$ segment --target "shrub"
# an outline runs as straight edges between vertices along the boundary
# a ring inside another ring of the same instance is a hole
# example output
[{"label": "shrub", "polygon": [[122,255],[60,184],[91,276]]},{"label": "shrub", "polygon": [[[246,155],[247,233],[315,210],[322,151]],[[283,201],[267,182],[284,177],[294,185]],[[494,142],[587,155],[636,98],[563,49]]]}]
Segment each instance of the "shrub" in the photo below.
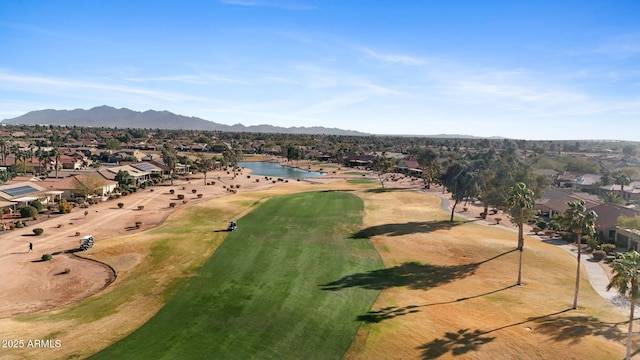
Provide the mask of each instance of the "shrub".
[{"label": "shrub", "polygon": [[38,212],[42,211],[44,207],[43,207],[42,203],[41,203],[37,200],[30,202],[30,206],[31,206],[37,209]]},{"label": "shrub", "polygon": [[48,254],[43,254],[41,258],[42,261],[48,261],[52,259],[52,255],[47,253]]},{"label": "shrub", "polygon": [[59,205],[59,211],[61,214],[65,214],[70,212],[73,207],[72,206],[66,199],[62,199]]},{"label": "shrub", "polygon": [[28,207],[23,207],[19,209],[19,210],[21,217],[30,218],[37,217],[38,213],[38,211],[35,207],[31,206],[26,206]]},{"label": "shrub", "polygon": [[183,200],[184,198],[184,194],[178,194],[177,196],[178,200]]},{"label": "shrub", "polygon": [[123,208],[124,204],[125,203],[120,202],[117,204],[118,208]]},{"label": "shrub", "polygon": [[176,203],[175,202],[171,202],[170,204],[169,202],[169,207],[175,207],[176,205]]},{"label": "shrub", "polygon": [[539,220],[536,224],[536,225],[541,231],[545,230],[548,226],[548,224],[547,222],[543,220]]},{"label": "shrub", "polygon": [[238,184],[237,183],[236,188],[240,188],[240,184]]},{"label": "shrub", "polygon": [[18,221],[15,225],[16,228],[23,228],[24,226],[24,224],[22,222]]},{"label": "shrub", "polygon": [[197,194],[198,199],[199,198],[202,198],[203,194],[199,193],[201,194]]},{"label": "shrub", "polygon": [[591,249],[594,251],[600,249],[600,245],[598,240],[594,238],[588,238],[586,241],[586,243],[589,247]]},{"label": "shrub", "polygon": [[608,243],[607,244],[603,244],[601,247],[602,250],[606,252],[607,256],[608,255],[614,251],[617,245]]},{"label": "shrub", "polygon": [[197,189],[192,189],[192,193],[195,194],[197,193]]},{"label": "shrub", "polygon": [[138,207],[138,211],[139,209],[140,211],[144,209],[144,205],[139,205]]},{"label": "shrub", "polygon": [[135,225],[136,228],[140,228],[140,227],[142,224],[142,222],[138,221],[137,222],[136,220]]},{"label": "shrub", "polygon": [[592,253],[593,260],[600,261],[606,258],[607,254],[605,251],[601,250],[597,250]]},{"label": "shrub", "polygon": [[174,194],[175,192],[175,190],[174,189],[170,189],[169,193],[170,191],[170,194]]},{"label": "shrub", "polygon": [[32,230],[33,232],[36,236],[39,236],[45,231],[41,228],[35,228]]}]

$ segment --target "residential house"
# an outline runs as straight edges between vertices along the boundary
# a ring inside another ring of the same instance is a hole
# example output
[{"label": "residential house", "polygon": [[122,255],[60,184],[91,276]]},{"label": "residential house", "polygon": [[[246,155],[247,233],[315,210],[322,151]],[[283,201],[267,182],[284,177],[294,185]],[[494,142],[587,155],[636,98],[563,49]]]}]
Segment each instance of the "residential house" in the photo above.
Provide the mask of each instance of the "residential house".
[{"label": "residential house", "polygon": [[32,202],[38,200],[44,205],[45,205],[54,200],[55,194],[48,193],[47,188],[32,181],[23,181],[0,185],[0,207],[10,209],[14,211],[18,208],[27,206]]},{"label": "residential house", "polygon": [[555,213],[562,213],[568,209],[568,204],[577,200],[583,200],[587,209],[593,208],[599,204],[597,197],[586,193],[577,193],[564,190],[556,187],[553,187],[546,190],[540,199],[536,201],[535,209],[539,211],[548,218],[552,218]]},{"label": "residential house", "polygon": [[599,184],[602,177],[602,175],[594,174],[584,174],[577,177],[571,181],[571,187],[576,191],[580,191],[593,193],[597,193],[599,188]]},{"label": "residential house", "polygon": [[620,216],[629,217],[633,217],[640,214],[640,212],[636,210],[618,205],[609,203],[602,203],[589,209],[592,210],[598,215],[596,219],[596,233],[603,241],[614,242],[616,239],[616,235],[617,221]]},{"label": "residential house", "polygon": [[405,159],[400,160],[399,164],[396,167],[396,172],[418,177],[422,175],[422,170],[416,158],[414,157],[410,157]]}]

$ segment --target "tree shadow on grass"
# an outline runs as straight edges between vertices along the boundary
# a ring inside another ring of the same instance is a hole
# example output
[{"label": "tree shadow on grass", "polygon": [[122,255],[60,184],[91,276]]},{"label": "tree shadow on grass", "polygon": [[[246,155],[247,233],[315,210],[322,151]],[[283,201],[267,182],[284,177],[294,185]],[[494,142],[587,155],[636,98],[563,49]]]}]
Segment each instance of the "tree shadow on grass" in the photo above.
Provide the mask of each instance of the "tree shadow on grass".
[{"label": "tree shadow on grass", "polygon": [[351,236],[352,239],[367,239],[374,236],[380,235],[395,236],[399,236],[417,233],[426,233],[441,230],[447,230],[460,225],[473,221],[474,220],[464,221],[457,221],[451,222],[447,220],[442,220],[438,221],[412,222],[392,224],[386,224],[368,227],[359,231]]},{"label": "tree shadow on grass", "polygon": [[416,262],[409,262],[398,266],[345,276],[342,278],[325,284],[319,285],[322,290],[328,290],[335,291],[348,288],[359,287],[365,289],[381,290],[393,287],[401,287],[405,286],[417,290],[425,290],[473,275],[478,267],[484,263],[498,258],[516,250],[515,249],[500,254],[480,262],[458,265],[441,265],[423,264]]},{"label": "tree shadow on grass", "polygon": [[454,356],[459,356],[478,349],[482,345],[486,344],[495,340],[495,337],[487,335],[497,331],[531,322],[541,321],[566,312],[571,311],[571,309],[566,309],[561,311],[536,317],[532,317],[520,322],[510,324],[486,331],[479,330],[461,329],[456,332],[446,332],[442,338],[437,338],[426,344],[420,346],[418,349],[422,350],[422,359],[434,359],[442,356],[450,352]]},{"label": "tree shadow on grass", "polygon": [[402,307],[391,306],[375,311],[370,311],[365,314],[356,317],[356,321],[361,321],[369,323],[379,323],[379,322],[401,316],[419,312],[419,308],[439,305],[443,305],[456,303],[493,294],[507,290],[518,285],[513,284],[503,288],[471,296],[458,298],[454,300],[421,305],[410,305]]},{"label": "tree shadow on grass", "polygon": [[553,341],[560,342],[568,341],[572,344],[576,344],[583,338],[590,335],[597,336],[602,336],[610,340],[623,342],[626,337],[626,333],[622,333],[618,326],[629,322],[611,323],[604,322],[592,316],[583,316],[577,315],[575,316],[566,316],[534,319],[536,331],[549,336]]},{"label": "tree shadow on grass", "polygon": [[410,189],[399,187],[388,187],[384,188],[380,188],[370,189],[365,190],[365,192],[374,193],[383,193],[387,192],[404,191],[410,191]]},{"label": "tree shadow on grass", "polygon": [[442,284],[466,277],[474,273],[479,264],[471,264],[447,266],[442,266],[427,264],[423,264],[416,262],[409,262],[398,266],[361,273],[352,274],[332,282],[320,285],[323,290],[329,290],[334,291],[356,287],[367,289],[381,290],[393,287],[399,287],[406,286],[412,289],[426,290]]},{"label": "tree shadow on grass", "polygon": [[473,331],[469,329],[461,329],[456,332],[446,332],[442,338],[438,338],[426,344],[419,347],[418,349],[422,350],[422,359],[434,359],[444,355],[450,352],[454,356],[462,355],[476,350],[482,345],[486,344],[495,340],[495,337],[485,336],[487,333],[477,329]]}]

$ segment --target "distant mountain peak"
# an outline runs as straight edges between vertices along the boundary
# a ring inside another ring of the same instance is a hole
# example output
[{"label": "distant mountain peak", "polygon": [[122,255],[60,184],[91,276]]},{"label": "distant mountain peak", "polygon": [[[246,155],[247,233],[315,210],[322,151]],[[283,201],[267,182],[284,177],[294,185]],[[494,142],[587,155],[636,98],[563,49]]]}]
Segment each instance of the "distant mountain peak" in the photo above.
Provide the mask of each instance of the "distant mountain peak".
[{"label": "distant mountain peak", "polygon": [[315,127],[292,127],[288,128],[269,125],[246,126],[242,124],[229,125],[221,124],[195,117],[189,117],[175,114],[166,110],[157,111],[152,109],[141,112],[123,108],[117,109],[107,105],[101,105],[90,109],[58,110],[49,109],[33,111],[18,117],[2,120],[2,124],[23,125],[43,125],[66,126],[123,128],[155,128],[173,130],[192,130],[215,131],[278,133],[307,134],[348,135],[370,135],[366,133],[350,130],[344,130],[335,128]]}]

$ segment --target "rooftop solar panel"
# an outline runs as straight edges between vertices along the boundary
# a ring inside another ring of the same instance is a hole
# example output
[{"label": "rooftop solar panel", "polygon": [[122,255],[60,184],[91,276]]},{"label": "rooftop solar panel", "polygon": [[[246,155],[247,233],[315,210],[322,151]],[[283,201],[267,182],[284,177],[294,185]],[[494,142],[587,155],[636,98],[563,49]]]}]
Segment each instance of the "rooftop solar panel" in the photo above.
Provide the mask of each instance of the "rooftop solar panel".
[{"label": "rooftop solar panel", "polygon": [[37,192],[38,192],[38,190],[28,185],[23,185],[25,186],[14,187],[16,188],[9,188],[1,191],[12,197],[14,197],[32,193]]},{"label": "rooftop solar panel", "polygon": [[142,163],[133,165],[132,166],[140,170],[145,171],[153,171],[158,169],[154,166],[150,164],[146,163]]}]

